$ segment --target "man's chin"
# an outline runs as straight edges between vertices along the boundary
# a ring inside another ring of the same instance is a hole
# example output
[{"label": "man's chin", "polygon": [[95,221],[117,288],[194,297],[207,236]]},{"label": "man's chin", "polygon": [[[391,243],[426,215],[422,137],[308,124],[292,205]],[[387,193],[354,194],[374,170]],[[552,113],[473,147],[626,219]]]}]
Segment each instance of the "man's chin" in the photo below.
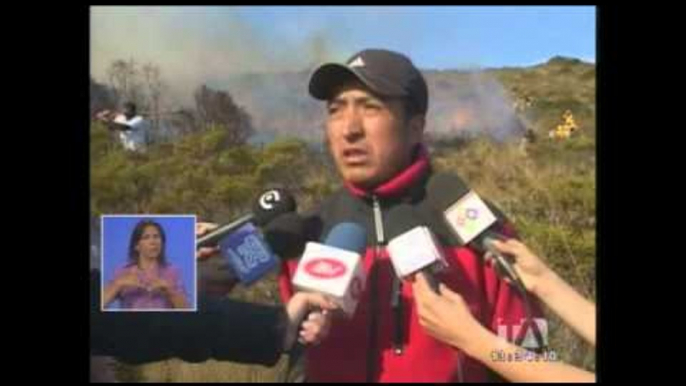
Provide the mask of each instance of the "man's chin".
[{"label": "man's chin", "polygon": [[344,174],[343,178],[346,182],[361,188],[372,188],[377,184],[377,180],[374,175],[366,171],[361,170],[357,171],[350,171]]}]

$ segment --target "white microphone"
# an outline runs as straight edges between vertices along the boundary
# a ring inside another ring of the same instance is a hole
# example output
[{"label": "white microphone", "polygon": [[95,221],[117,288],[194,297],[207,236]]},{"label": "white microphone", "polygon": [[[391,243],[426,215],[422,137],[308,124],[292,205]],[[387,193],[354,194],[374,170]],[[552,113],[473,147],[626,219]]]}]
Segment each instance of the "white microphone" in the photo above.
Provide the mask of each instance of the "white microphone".
[{"label": "white microphone", "polygon": [[366,230],[356,223],[340,223],[332,228],[324,244],[313,242],[306,243],[302,258],[299,262],[293,280],[294,286],[301,290],[317,292],[327,295],[335,302],[349,318],[353,315],[365,287],[366,277],[361,258],[366,248]]},{"label": "white microphone", "polygon": [[429,228],[425,225],[417,211],[408,204],[400,204],[389,211],[387,218],[390,239],[387,248],[393,267],[397,276],[402,279],[421,270],[425,275],[434,292],[438,293],[438,282],[434,275],[449,266],[438,245],[437,241]]}]

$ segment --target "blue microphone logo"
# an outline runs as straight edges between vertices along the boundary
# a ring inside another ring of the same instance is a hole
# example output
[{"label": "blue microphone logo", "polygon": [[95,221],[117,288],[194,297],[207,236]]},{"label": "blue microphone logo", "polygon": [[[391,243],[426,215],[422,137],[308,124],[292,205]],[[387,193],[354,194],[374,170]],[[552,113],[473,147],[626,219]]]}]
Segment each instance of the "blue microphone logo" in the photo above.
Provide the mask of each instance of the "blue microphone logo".
[{"label": "blue microphone logo", "polygon": [[255,226],[250,223],[246,223],[220,241],[219,245],[222,255],[226,258],[241,282],[248,285],[259,279],[279,264],[276,258],[268,246],[263,240]]}]

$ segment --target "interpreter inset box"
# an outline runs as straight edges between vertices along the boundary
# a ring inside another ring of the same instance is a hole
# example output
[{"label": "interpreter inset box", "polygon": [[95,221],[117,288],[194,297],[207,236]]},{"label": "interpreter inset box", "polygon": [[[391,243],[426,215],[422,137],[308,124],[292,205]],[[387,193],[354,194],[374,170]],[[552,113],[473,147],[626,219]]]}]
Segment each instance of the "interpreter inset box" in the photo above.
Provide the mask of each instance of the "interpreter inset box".
[{"label": "interpreter inset box", "polygon": [[197,311],[197,276],[195,255],[196,243],[195,233],[196,215],[153,215],[138,214],[134,215],[101,215],[101,280],[102,284],[101,307],[103,311]]}]

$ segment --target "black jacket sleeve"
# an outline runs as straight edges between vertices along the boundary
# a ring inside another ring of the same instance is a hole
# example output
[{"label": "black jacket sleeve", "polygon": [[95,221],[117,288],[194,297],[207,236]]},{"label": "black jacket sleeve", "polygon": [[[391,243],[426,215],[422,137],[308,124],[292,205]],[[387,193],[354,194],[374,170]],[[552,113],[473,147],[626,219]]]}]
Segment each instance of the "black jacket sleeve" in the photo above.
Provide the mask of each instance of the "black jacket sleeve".
[{"label": "black jacket sleeve", "polygon": [[210,359],[267,365],[272,366],[279,360],[282,348],[287,318],[283,307],[246,303],[218,297],[204,297],[199,299],[197,312],[101,312],[100,307],[100,275],[98,271],[91,271],[90,331],[91,355],[101,355],[112,356],[123,362],[136,364],[157,361],[174,357],[190,362],[200,362]]}]

